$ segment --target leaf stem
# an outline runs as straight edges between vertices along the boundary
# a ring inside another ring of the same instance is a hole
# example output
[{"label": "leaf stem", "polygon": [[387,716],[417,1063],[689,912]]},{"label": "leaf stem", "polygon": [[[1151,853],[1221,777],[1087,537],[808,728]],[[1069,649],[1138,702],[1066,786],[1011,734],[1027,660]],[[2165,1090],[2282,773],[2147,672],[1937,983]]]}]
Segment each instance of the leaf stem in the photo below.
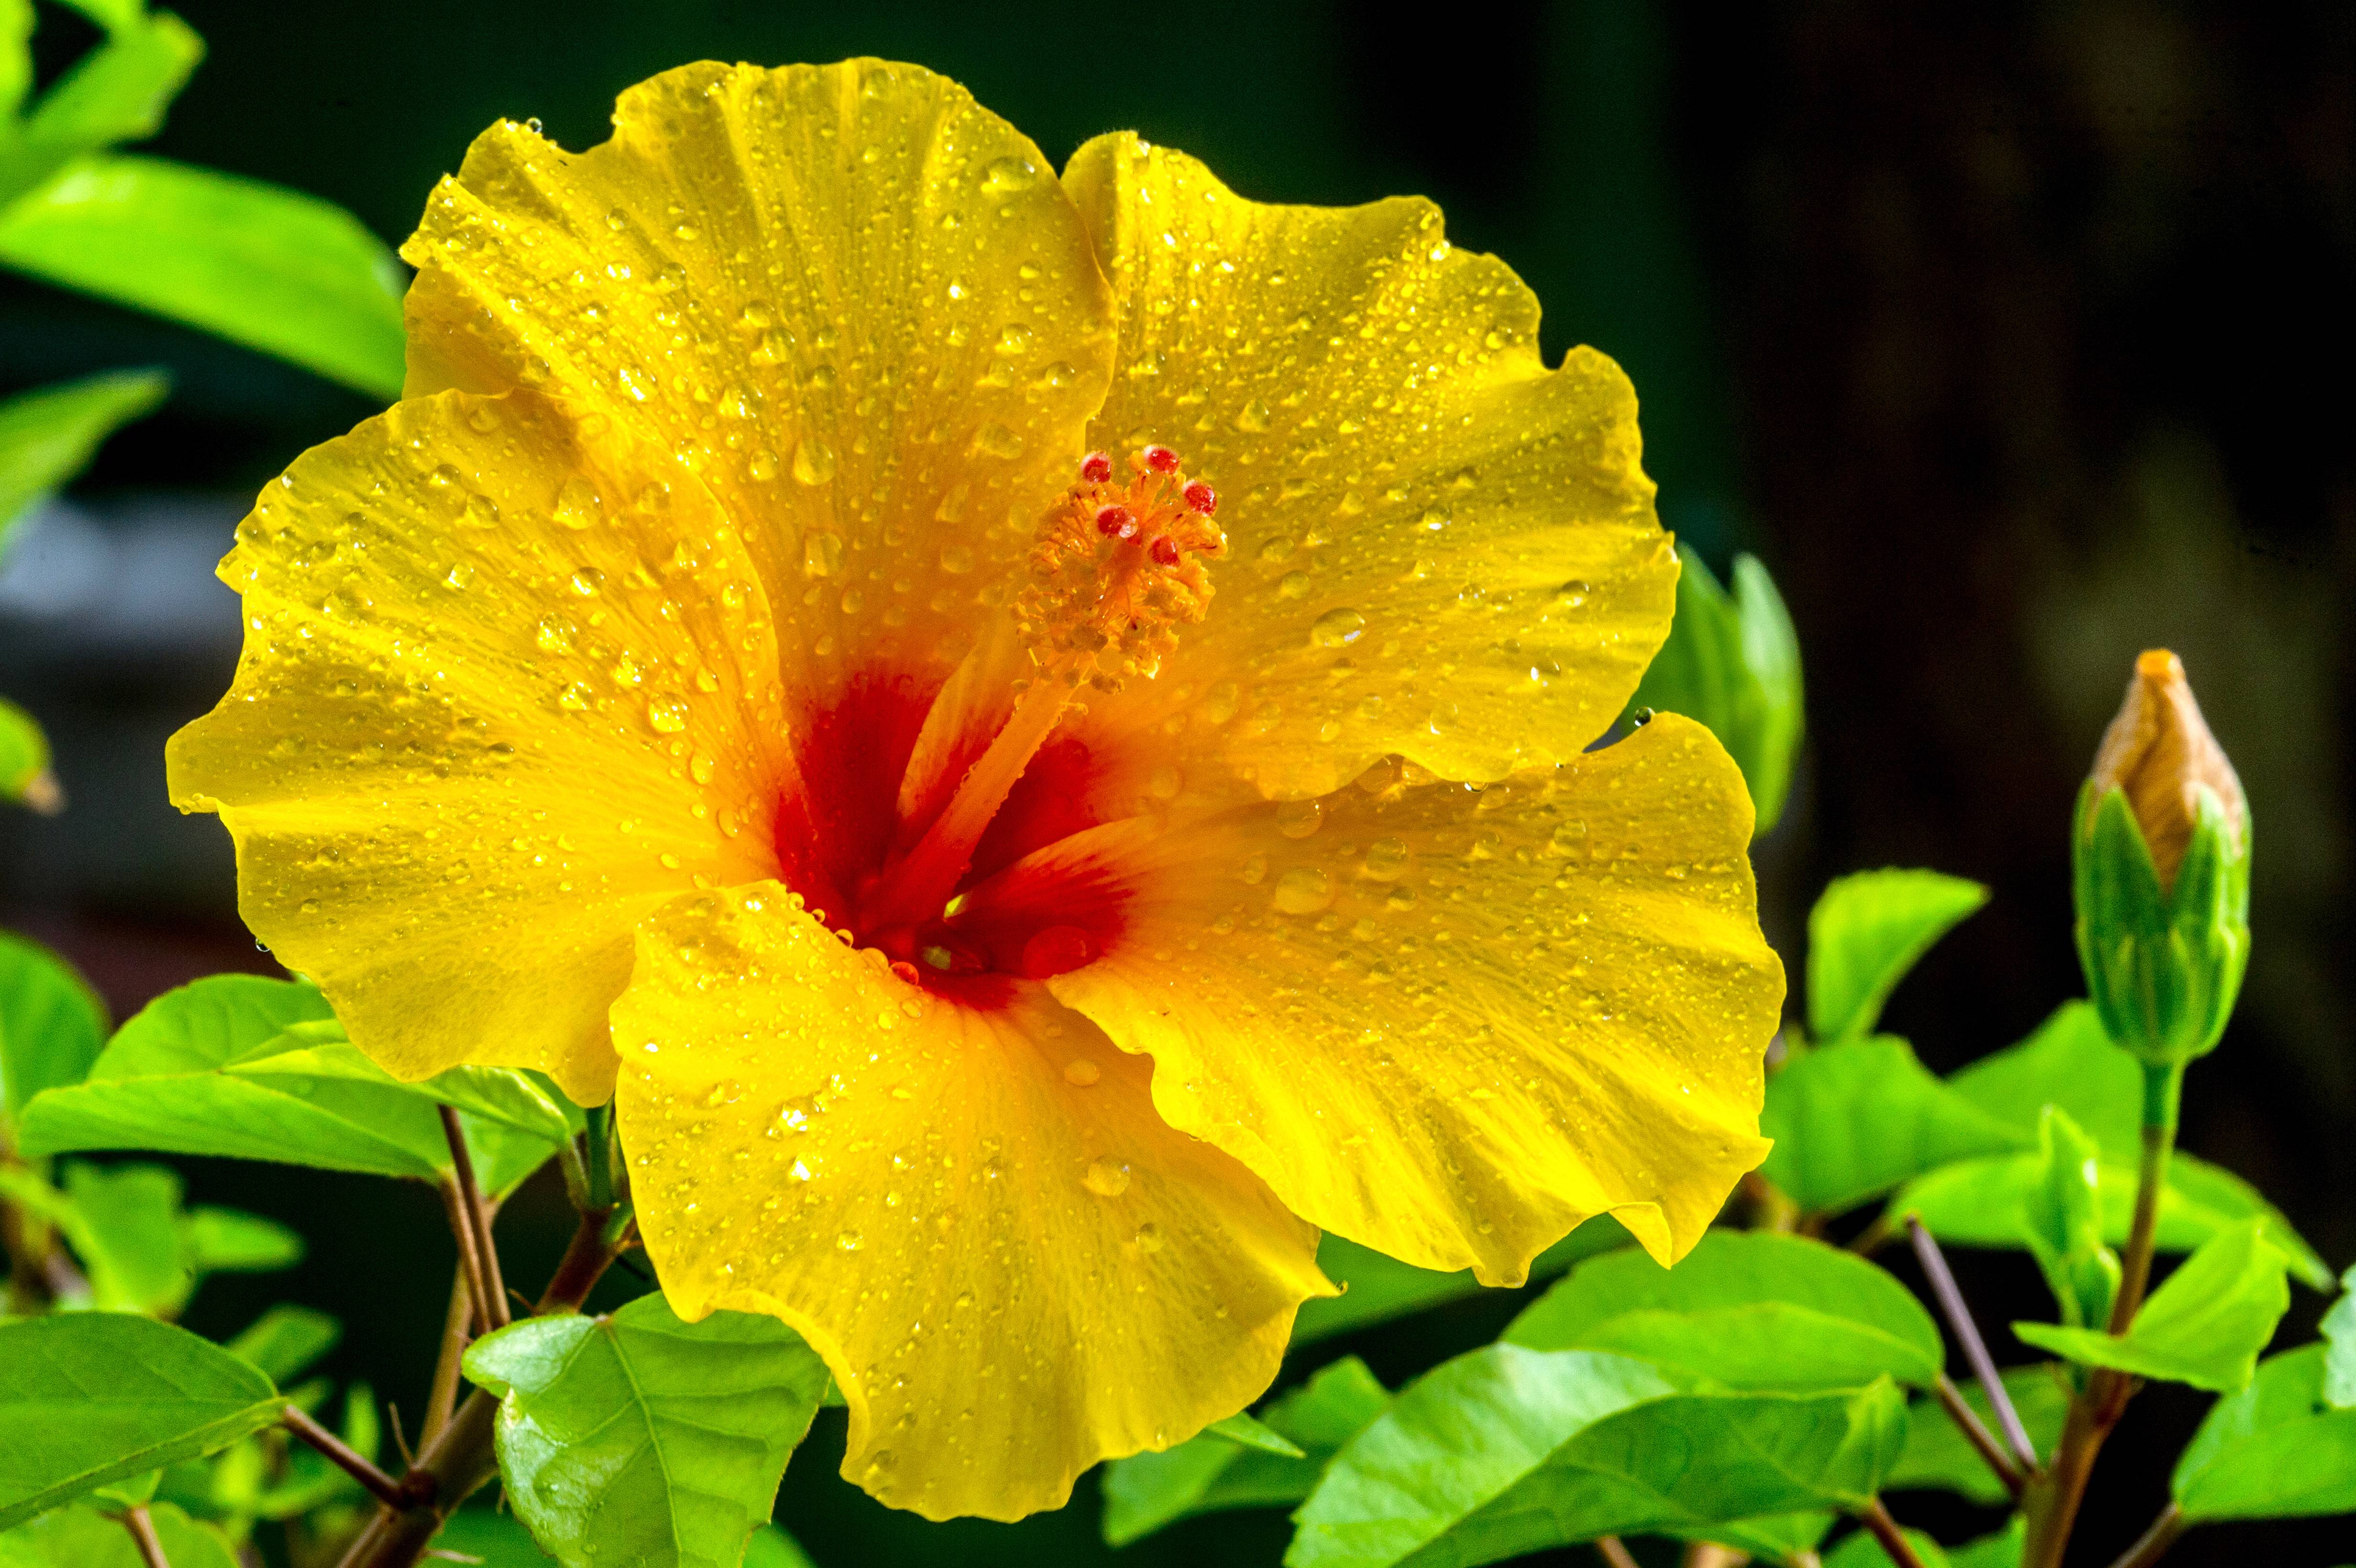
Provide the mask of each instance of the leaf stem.
[{"label": "leaf stem", "polygon": [[2018,1503],[2026,1485],[2024,1477],[2003,1451],[1997,1439],[1965,1400],[1958,1386],[1943,1371],[1934,1383],[1934,1392],[1942,1406]]},{"label": "leaf stem", "polygon": [[1906,1222],[1912,1247],[1945,1317],[1993,1409],[2024,1477],[2039,1471],[2039,1458],[1938,1244],[1916,1215],[1909,1214]]},{"label": "leaf stem", "polygon": [[[2104,1369],[2095,1371],[2072,1402],[2051,1472],[2032,1485],[2024,1500],[2028,1531],[2019,1568],[2060,1568],[2096,1456],[2139,1384],[2132,1376]],[[2107,1331],[2115,1337],[2126,1333],[2142,1304],[2155,1249],[2158,1209],[2164,1192],[2176,1135],[2184,1063],[2145,1062],[2143,1122],[2136,1200],[2120,1286],[2108,1320]],[[2175,1537],[2169,1535],[2156,1548],[2162,1552]]]},{"label": "leaf stem", "polygon": [[407,1476],[397,1480],[296,1406],[289,1403],[282,1411],[281,1419],[286,1429],[322,1454],[389,1507],[399,1509],[430,1500],[436,1484],[434,1476],[412,1468]]},{"label": "leaf stem", "polygon": [[1924,1568],[1922,1561],[1877,1496],[1857,1516],[1865,1528],[1871,1532],[1897,1568]]},{"label": "leaf stem", "polygon": [[457,1221],[469,1230],[476,1259],[477,1307],[486,1333],[511,1321],[487,1208],[476,1178],[470,1151],[455,1110],[445,1104],[437,1106],[452,1157],[459,1205]]},{"label": "leaf stem", "polygon": [[119,1517],[132,1539],[145,1568],[173,1568],[156,1532],[147,1508],[144,1504],[133,1506]]},{"label": "leaf stem", "polygon": [[1617,1535],[1606,1535],[1597,1539],[1594,1544],[1598,1554],[1610,1568],[1640,1568],[1638,1563]]},{"label": "leaf stem", "polygon": [[2163,1509],[2145,1533],[2113,1564],[2113,1568],[2147,1568],[2158,1562],[2188,1528],[2176,1504],[2172,1501]]},{"label": "leaf stem", "polygon": [[455,1405],[461,1378],[460,1362],[470,1338],[473,1298],[471,1283],[463,1260],[454,1274],[440,1349],[438,1353],[419,1441],[429,1445],[447,1423]]},{"label": "leaf stem", "polygon": [[[494,1431],[498,1401],[479,1388],[469,1394],[441,1430],[421,1449],[416,1468],[435,1484],[430,1499],[400,1509],[383,1506],[346,1549],[337,1568],[411,1568],[424,1554],[450,1512],[497,1473]],[[576,1312],[622,1247],[606,1240],[609,1214],[584,1211],[565,1254],[533,1310],[535,1317]]]}]

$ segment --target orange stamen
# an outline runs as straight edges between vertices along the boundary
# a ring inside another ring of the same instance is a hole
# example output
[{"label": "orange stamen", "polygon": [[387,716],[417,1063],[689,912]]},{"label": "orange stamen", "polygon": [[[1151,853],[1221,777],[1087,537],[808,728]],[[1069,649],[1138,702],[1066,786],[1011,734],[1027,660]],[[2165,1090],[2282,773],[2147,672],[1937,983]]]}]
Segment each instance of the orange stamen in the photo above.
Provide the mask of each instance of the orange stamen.
[{"label": "orange stamen", "polygon": [[1217,501],[1207,485],[1184,480],[1176,453],[1151,444],[1131,459],[1129,483],[1115,486],[1108,455],[1093,452],[1082,463],[1078,480],[1041,520],[1032,553],[1032,582],[1014,605],[1019,628],[1029,641],[1035,675],[1022,688],[1008,720],[918,844],[884,872],[862,901],[861,924],[870,930],[930,921],[939,915],[970,864],[972,853],[1008,795],[1084,688],[1114,692],[1132,675],[1151,678],[1177,643],[1177,626],[1202,620],[1213,593],[1205,562],[1226,554],[1225,534],[1209,519]]}]

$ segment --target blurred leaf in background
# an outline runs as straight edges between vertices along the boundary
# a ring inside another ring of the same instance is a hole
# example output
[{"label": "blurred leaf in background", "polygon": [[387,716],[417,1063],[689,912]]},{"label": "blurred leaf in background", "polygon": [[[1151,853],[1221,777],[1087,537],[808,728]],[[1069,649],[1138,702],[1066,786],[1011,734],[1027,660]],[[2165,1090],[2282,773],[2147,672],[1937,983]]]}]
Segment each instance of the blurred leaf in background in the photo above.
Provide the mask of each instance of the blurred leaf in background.
[{"label": "blurred leaf in background", "polygon": [[1682,565],[1671,635],[1647,671],[1631,702],[1632,714],[1648,709],[1677,712],[1707,724],[1740,767],[1752,797],[1758,834],[1771,830],[1782,815],[1804,725],[1803,680],[1796,635],[1780,593],[1763,566],[1748,554],[1736,557],[1731,596],[1694,550],[1679,546]]},{"label": "blurred leaf in background", "polygon": [[80,473],[112,432],[154,410],[168,390],[168,379],[155,370],[108,372],[18,395],[0,403],[0,557],[4,557],[17,528],[37,502]]},{"label": "blurred leaf in background", "polygon": [[[399,397],[403,373],[401,298],[406,277],[388,248],[342,208],[276,186],[157,158],[114,155],[112,147],[153,135],[203,52],[202,40],[174,15],[148,12],[135,0],[75,0],[106,36],[29,107],[31,0],[0,0],[0,266],[187,324],[305,367],[338,383],[388,400]],[[0,501],[5,501],[13,476],[0,470]]]}]

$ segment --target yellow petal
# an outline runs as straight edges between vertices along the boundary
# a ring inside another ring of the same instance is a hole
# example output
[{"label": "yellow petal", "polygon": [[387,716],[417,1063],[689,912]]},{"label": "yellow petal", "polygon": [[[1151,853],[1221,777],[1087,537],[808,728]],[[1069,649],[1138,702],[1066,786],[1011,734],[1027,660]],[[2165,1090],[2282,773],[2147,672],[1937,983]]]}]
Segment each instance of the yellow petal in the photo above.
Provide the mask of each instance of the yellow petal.
[{"label": "yellow petal", "polygon": [[1121,133],[1090,141],[1065,171],[1121,304],[1119,352],[1091,443],[1118,450],[1153,441],[1168,444],[1216,489],[1234,555],[1215,569],[1216,598],[1206,624],[1189,629],[1162,678],[1121,700],[1187,705],[1224,753],[1273,796],[1310,796],[1339,787],[1376,757],[1396,752],[1451,779],[1483,779],[1573,759],[1614,720],[1668,630],[1677,569],[1641,469],[1633,391],[1615,364],[1584,347],[1550,373],[1537,357],[1537,302],[1501,261],[1449,247],[1435,207],[1397,198],[1350,209],[1267,206],[1238,199],[1195,161]]},{"label": "yellow petal", "polygon": [[[1345,790],[1321,802],[1264,803],[1174,827],[1142,843],[1135,823],[1093,830],[1125,839],[1098,861],[1127,878],[1123,935],[1100,960],[1047,982],[1122,1047],[1155,1059],[1154,1104],[1169,1124],[1235,1154],[1302,1218],[1407,1261],[1435,1269],[1474,1268],[1488,1284],[1519,1283],[1532,1255],[1592,1214],[1611,1211],[1665,1264],[1696,1243],[1740,1174],[1759,1163],[1762,1059],[1783,997],[1782,967],[1759,933],[1747,851],[1752,816],[1739,772],[1703,727],[1666,714],[1626,741],[1552,770],[1520,772],[1483,790],[1446,783]],[[1086,834],[1060,852],[1087,854]]]},{"label": "yellow petal", "polygon": [[778,776],[783,737],[767,604],[742,540],[698,485],[610,428],[594,436],[535,393],[497,398],[452,392],[404,403],[298,459],[246,517],[220,575],[242,594],[248,640],[234,685],[220,708],[176,735],[167,752],[172,796],[184,810],[218,810],[238,844],[241,913],[283,963],[318,980],[363,1051],[412,1079],[465,1061],[543,1068],[584,1104],[606,1097],[614,1070],[605,1011],[628,976],[635,922],[694,884],[771,874],[769,805],[705,784]]},{"label": "yellow petal", "polygon": [[1112,341],[1110,303],[1077,214],[1037,147],[952,82],[919,68],[867,60],[774,69],[699,63],[652,78],[620,95],[612,139],[576,155],[509,122],[478,137],[457,176],[442,182],[403,255],[422,270],[409,295],[412,392],[452,384],[483,391],[534,383],[575,407],[601,409],[680,456],[752,535],[803,685],[825,686],[877,665],[944,677],[970,640],[976,607],[1023,558],[1038,509],[1066,484],[1106,381]]},{"label": "yellow petal", "polygon": [[984,1011],[929,997],[819,927],[775,883],[682,900],[650,923],[614,1024],[624,1067],[617,1102],[640,1224],[669,1300],[689,1319],[722,1308],[774,1313],[803,1333],[831,1366],[851,1412],[843,1474],[887,1503],[938,1518],[968,1513],[1006,1520],[1063,1504],[1077,1474],[1100,1458],[1167,1446],[1248,1403],[1275,1375],[1299,1301],[1333,1291],[1313,1266],[1315,1235],[1234,1160],[1163,1125],[1151,1104],[1148,1062],[1123,1053],[1035,986],[1014,983],[1002,1008]]}]

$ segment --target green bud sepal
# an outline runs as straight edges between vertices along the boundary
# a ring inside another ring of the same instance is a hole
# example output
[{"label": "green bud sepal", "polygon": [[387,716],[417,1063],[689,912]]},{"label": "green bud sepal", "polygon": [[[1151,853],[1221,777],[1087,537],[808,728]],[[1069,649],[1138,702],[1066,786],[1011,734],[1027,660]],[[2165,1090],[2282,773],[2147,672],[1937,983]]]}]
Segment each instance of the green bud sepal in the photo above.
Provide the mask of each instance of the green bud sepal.
[{"label": "green bud sepal", "polygon": [[2237,998],[2248,958],[2249,831],[2246,823],[2237,838],[2221,801],[2206,787],[2199,789],[2195,827],[2171,890],[2165,887],[2125,791],[2114,787],[2099,795],[2092,780],[2081,790],[2072,829],[2076,941],[2091,997],[2112,1040],[2150,1065],[2182,1064],[2214,1049]]}]

